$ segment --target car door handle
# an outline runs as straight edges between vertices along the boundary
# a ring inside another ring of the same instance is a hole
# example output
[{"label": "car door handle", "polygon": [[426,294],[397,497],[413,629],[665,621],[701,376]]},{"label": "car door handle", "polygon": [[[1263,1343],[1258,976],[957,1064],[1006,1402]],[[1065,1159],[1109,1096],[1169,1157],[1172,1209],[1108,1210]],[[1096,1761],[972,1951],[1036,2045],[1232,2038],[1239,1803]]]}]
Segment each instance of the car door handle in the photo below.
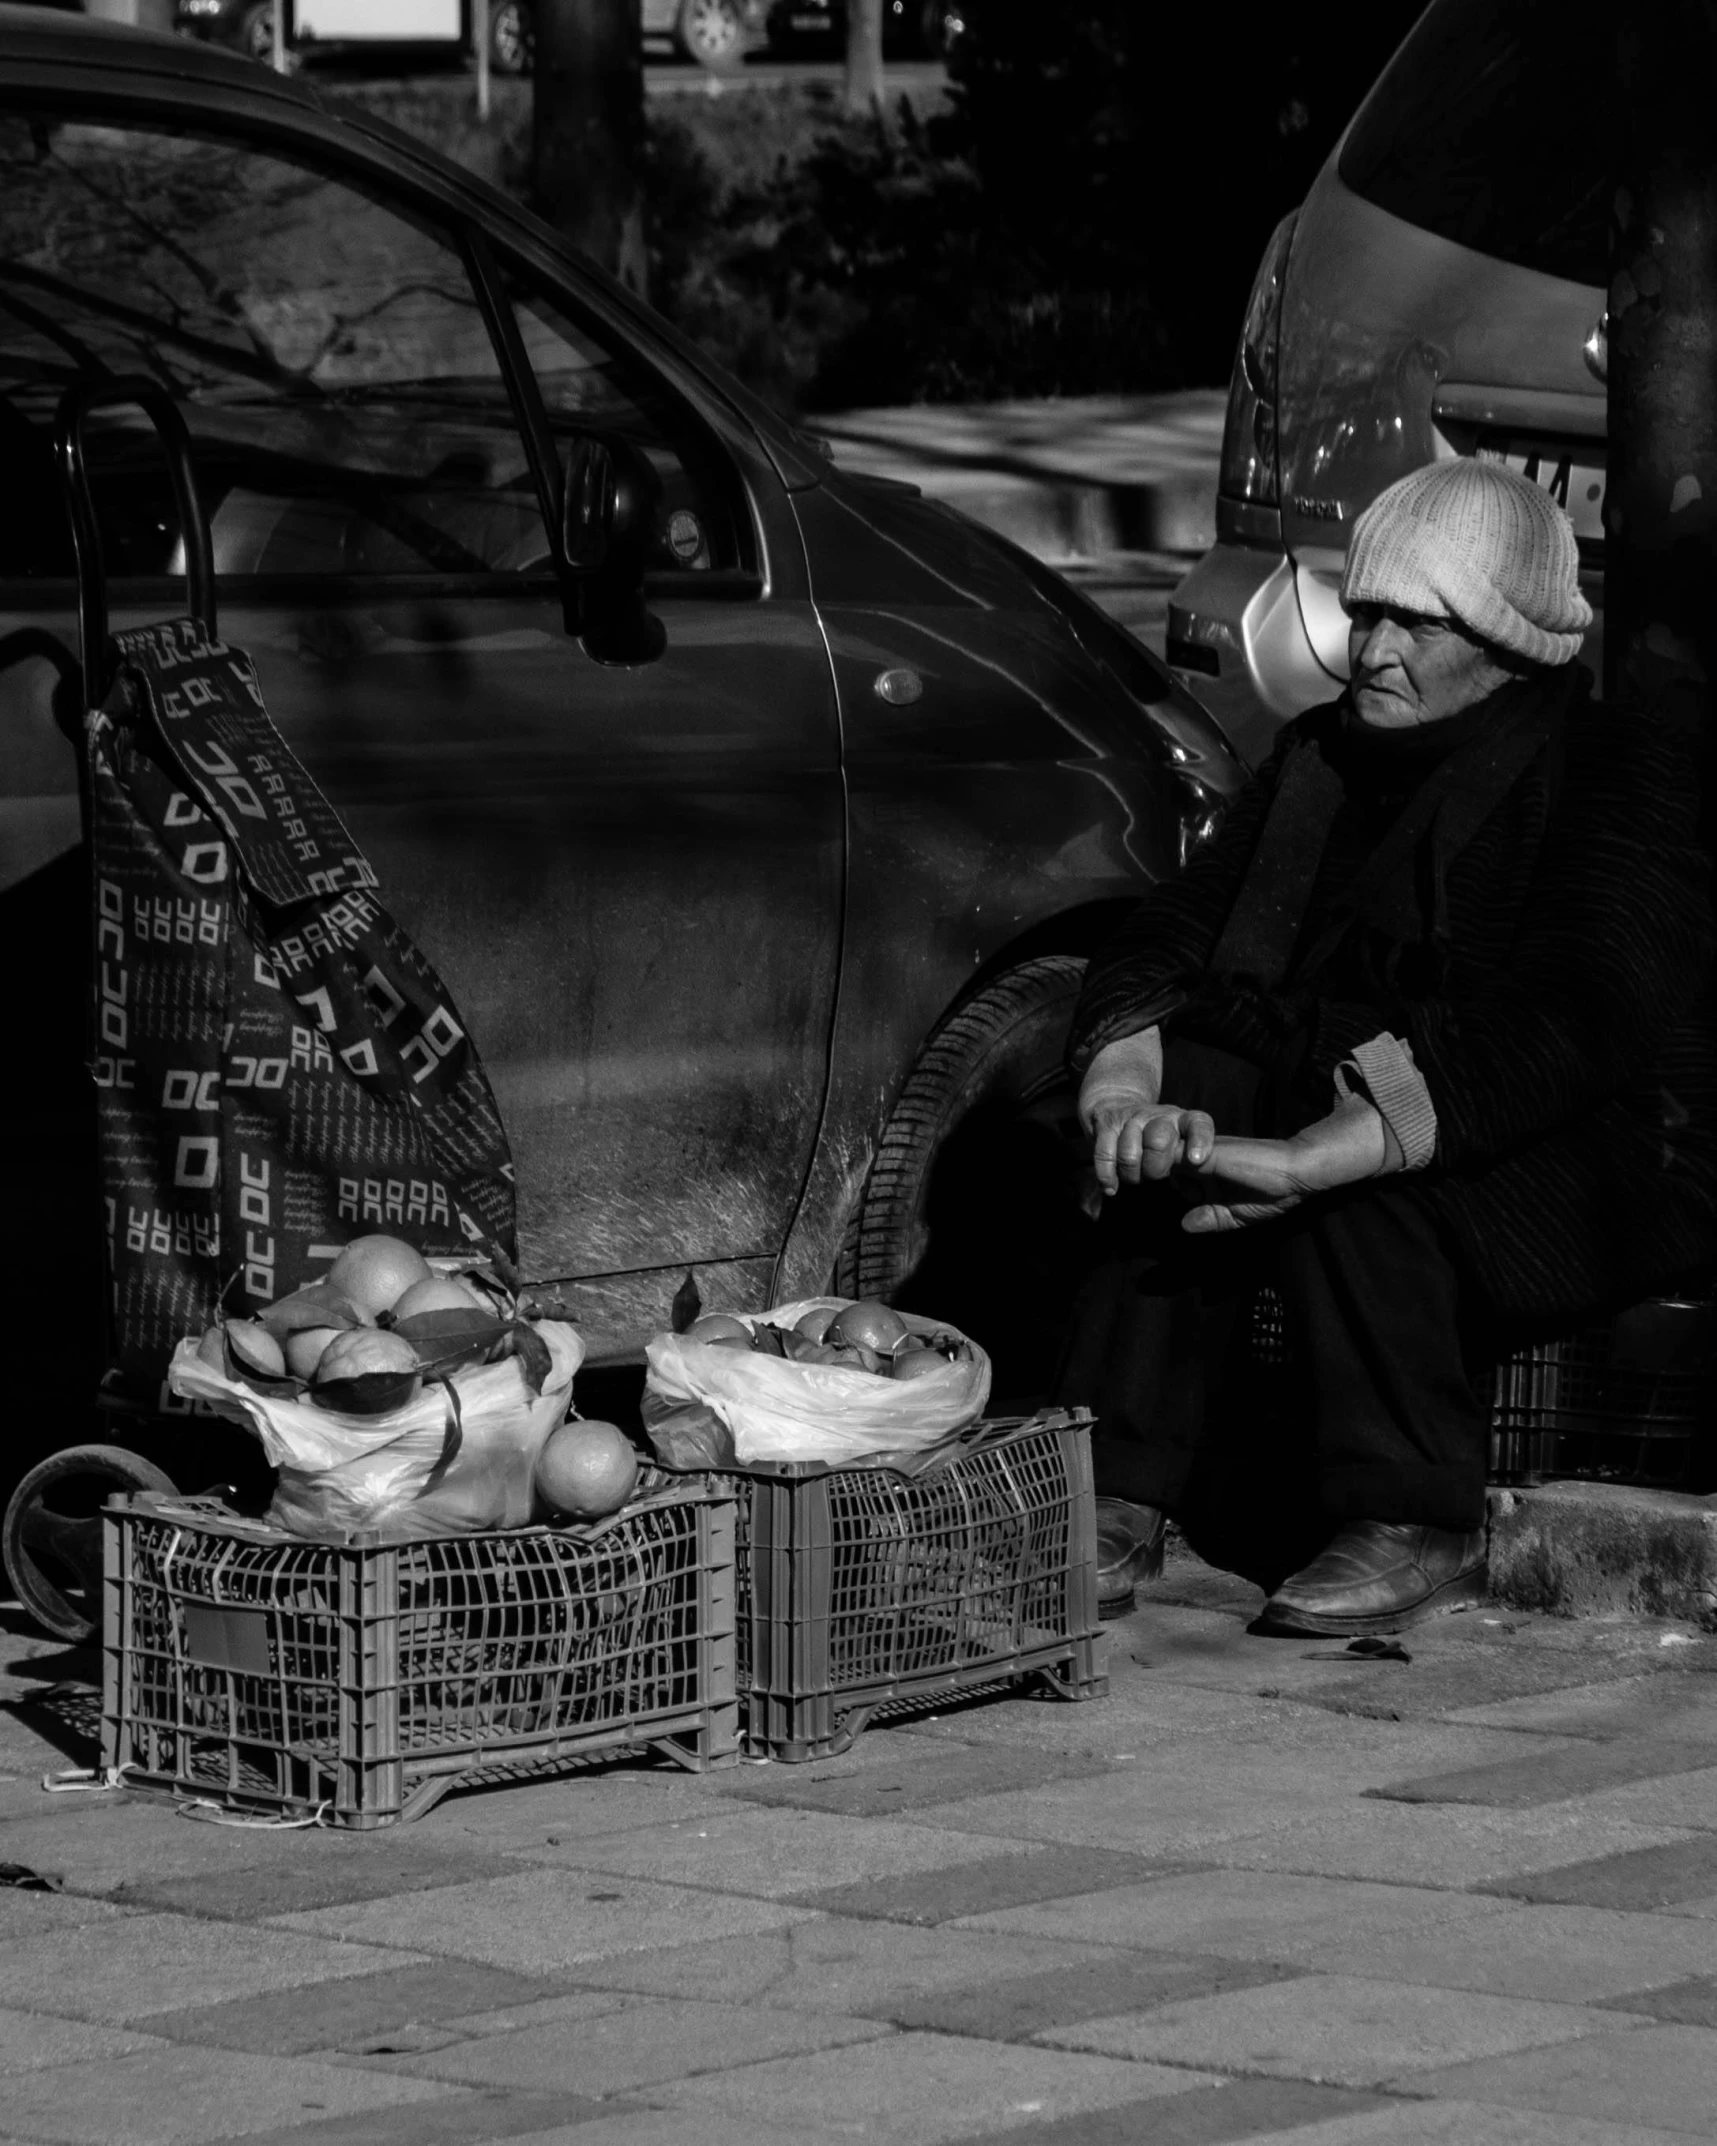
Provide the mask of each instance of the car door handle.
[{"label": "car door handle", "polygon": [[913,704],[921,698],[924,688],[921,676],[911,668],[899,667],[881,670],[873,681],[873,689],[877,696],[890,705],[903,706]]}]

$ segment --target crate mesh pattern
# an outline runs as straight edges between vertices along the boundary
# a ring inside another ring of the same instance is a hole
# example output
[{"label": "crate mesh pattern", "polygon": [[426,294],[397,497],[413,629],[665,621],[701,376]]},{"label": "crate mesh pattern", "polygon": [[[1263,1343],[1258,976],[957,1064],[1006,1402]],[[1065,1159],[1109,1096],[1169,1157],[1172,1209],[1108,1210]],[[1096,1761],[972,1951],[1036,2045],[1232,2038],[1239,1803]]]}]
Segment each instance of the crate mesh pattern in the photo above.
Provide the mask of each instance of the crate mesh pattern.
[{"label": "crate mesh pattern", "polygon": [[1709,1342],[1672,1354],[1630,1344],[1645,1317],[1682,1314],[1696,1345],[1705,1338],[1692,1332],[1692,1317],[1711,1318],[1709,1307],[1666,1303],[1640,1306],[1622,1319],[1523,1349],[1498,1367],[1493,1400],[1491,1475],[1504,1484],[1557,1476],[1707,1492],[1717,1487],[1717,1378],[1708,1359]]},{"label": "crate mesh pattern", "polygon": [[104,1708],[105,1763],[179,1793],[365,1827],[420,1814],[457,1780],[577,1762],[612,1751],[654,1746],[689,1766],[716,1764],[737,1755],[732,1503],[706,1492],[680,1490],[583,1531],[532,1529],[390,1545],[333,1546],[291,1539],[186,1501],[146,1497],[112,1503],[107,1516]]},{"label": "crate mesh pattern", "polygon": [[[1707,1492],[1717,1488],[1717,1308],[1708,1297],[1649,1299],[1609,1320],[1592,1323],[1576,1333],[1523,1346],[1497,1364],[1490,1413],[1490,1476],[1504,1485],[1555,1477]],[[1293,1361],[1292,1341],[1280,1295],[1267,1285],[1244,1307],[1240,1343],[1250,1364],[1263,1372],[1280,1372]]]},{"label": "crate mesh pattern", "polygon": [[741,1690],[751,1744],[779,1758],[806,1759],[844,1750],[873,1713],[955,1696],[1038,1671],[1065,1697],[1092,1698],[1106,1690],[1096,1596],[1095,1514],[1088,1419],[1082,1412],[983,1426],[967,1452],[920,1476],[864,1467],[805,1474],[758,1470],[738,1478],[738,1594]]}]

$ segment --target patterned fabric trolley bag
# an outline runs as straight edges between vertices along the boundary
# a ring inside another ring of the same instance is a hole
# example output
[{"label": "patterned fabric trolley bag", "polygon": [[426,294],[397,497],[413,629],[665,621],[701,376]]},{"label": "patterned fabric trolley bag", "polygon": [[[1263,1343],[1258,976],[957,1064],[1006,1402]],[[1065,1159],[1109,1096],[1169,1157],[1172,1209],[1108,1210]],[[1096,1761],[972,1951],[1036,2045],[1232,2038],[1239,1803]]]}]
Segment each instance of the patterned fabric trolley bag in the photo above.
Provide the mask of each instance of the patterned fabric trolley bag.
[{"label": "patterned fabric trolley bag", "polygon": [[[89,383],[65,397],[56,428],[77,544],[87,715],[82,742],[93,878],[94,996],[91,1055],[96,1080],[115,1372],[124,1395],[149,1407],[170,1407],[163,1378],[175,1341],[225,1315],[251,1315],[321,1275],[340,1245],[369,1230],[398,1234],[430,1254],[515,1246],[513,1169],[498,1109],[472,1043],[442,981],[379,902],[375,872],[267,715],[253,662],[215,635],[213,556],[177,408],[153,381]],[[100,541],[82,460],[81,423],[92,409],[127,403],[146,409],[168,453],[185,541],[190,617],[108,636]]]},{"label": "patterned fabric trolley bag", "polygon": [[94,857],[99,1118],[118,1367],[138,1399],[155,1399],[172,1344],[222,1312],[243,1316],[320,1277],[337,1246],[367,1229],[390,1230],[435,1253],[514,1243],[512,1170],[499,1114],[474,1048],[441,980],[380,904],[373,871],[267,716],[251,659],[184,620],[117,635],[118,676],[107,707],[88,716],[85,735]]}]

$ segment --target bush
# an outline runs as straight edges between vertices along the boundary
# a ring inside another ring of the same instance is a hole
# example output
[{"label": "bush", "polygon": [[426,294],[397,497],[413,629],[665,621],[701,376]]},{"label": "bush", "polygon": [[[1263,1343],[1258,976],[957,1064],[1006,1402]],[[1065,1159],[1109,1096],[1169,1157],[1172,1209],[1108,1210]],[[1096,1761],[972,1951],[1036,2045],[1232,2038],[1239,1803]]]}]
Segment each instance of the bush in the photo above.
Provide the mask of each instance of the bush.
[{"label": "bush", "polygon": [[[647,106],[650,299],[667,317],[749,385],[789,411],[865,404],[1153,390],[1225,379],[1250,280],[1273,224],[1303,197],[1348,117],[1417,10],[1410,0],[1328,0],[1316,11],[1158,10],[1127,0],[969,0],[970,29],[955,51],[949,96],[922,113],[909,104],[854,120],[824,84],[651,98]],[[487,135],[444,96],[393,91],[383,112],[528,199],[529,85],[507,84]]]}]

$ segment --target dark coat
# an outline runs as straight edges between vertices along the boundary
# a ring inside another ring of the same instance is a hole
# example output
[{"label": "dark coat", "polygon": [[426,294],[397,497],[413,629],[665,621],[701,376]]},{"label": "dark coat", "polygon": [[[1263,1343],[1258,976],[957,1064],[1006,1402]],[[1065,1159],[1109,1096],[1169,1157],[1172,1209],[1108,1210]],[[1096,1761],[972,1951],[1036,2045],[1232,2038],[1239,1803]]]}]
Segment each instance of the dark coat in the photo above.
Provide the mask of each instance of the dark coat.
[{"label": "dark coat", "polygon": [[1717,1261],[1717,1024],[1712,993],[1711,863],[1697,843],[1698,775],[1688,742],[1659,722],[1591,700],[1587,675],[1572,668],[1537,681],[1552,720],[1547,741],[1451,857],[1437,856],[1435,822],[1411,863],[1425,924],[1417,934],[1362,916],[1309,984],[1212,976],[1210,967],[1291,753],[1309,747],[1341,775],[1341,794],[1298,943],[1302,955],[1372,849],[1429,772],[1424,761],[1372,744],[1342,700],[1298,718],[1187,872],[1153,892],[1093,959],[1075,1018],[1070,1056],[1077,1072],[1102,1045],[1153,1023],[1232,1050],[1267,1068],[1290,1101],[1280,1131],[1313,1121],[1332,1107],[1334,1068],[1356,1044],[1385,1029],[1408,1041],[1437,1113],[1436,1155],[1422,1182],[1496,1311],[1536,1319],[1570,1319],[1630,1299]]}]

